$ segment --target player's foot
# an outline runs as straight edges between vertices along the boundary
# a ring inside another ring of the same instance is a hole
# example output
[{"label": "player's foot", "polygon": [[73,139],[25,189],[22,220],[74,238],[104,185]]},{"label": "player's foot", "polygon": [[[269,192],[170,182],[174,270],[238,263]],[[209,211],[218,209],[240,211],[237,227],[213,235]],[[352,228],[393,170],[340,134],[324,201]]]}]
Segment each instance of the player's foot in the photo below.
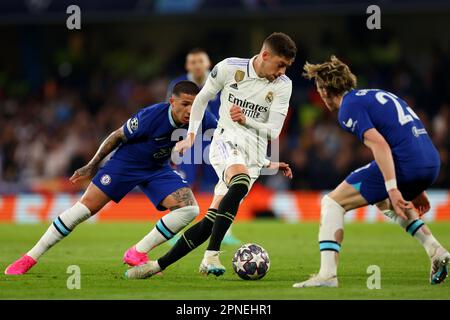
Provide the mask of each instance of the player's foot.
[{"label": "player's foot", "polygon": [[123,262],[131,266],[137,266],[145,263],[149,261],[147,254],[145,253],[138,252],[135,247],[136,246],[133,246],[126,251],[123,258]]},{"label": "player's foot", "polygon": [[448,275],[448,267],[450,263],[450,253],[443,248],[444,247],[439,247],[436,251],[435,255],[431,259],[430,282],[432,285],[439,284],[445,280]]},{"label": "player's foot", "polygon": [[17,260],[6,268],[5,273],[7,275],[21,275],[26,273],[38,262],[31,257],[27,255],[23,255],[20,259]]},{"label": "player's foot", "polygon": [[292,286],[295,288],[318,287],[338,287],[338,281],[336,276],[330,277],[323,277],[319,275],[313,275],[307,280],[302,282],[296,283]]},{"label": "player's foot", "polygon": [[235,237],[230,233],[226,233],[222,242],[222,244],[229,245],[236,245],[241,243],[241,241]]},{"label": "player's foot", "polygon": [[157,261],[149,261],[145,263],[138,266],[133,267],[129,269],[125,272],[125,277],[128,279],[144,279],[152,276],[153,275],[160,273],[161,269]]},{"label": "player's foot", "polygon": [[220,276],[224,274],[226,269],[225,268],[221,263],[219,259],[219,257],[220,251],[217,251],[210,254],[205,254],[205,256],[202,261],[199,268],[199,272],[204,275],[215,274],[213,275]]}]

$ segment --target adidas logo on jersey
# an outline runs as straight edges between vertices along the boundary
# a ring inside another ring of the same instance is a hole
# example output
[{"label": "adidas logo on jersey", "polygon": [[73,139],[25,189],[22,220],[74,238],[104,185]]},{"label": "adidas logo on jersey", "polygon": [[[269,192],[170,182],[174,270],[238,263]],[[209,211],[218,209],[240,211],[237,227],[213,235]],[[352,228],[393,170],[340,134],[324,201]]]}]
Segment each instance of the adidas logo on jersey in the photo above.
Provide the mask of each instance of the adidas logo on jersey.
[{"label": "adidas logo on jersey", "polygon": [[237,83],[233,83],[235,84],[231,84],[230,87],[234,89],[238,90],[238,86]]}]

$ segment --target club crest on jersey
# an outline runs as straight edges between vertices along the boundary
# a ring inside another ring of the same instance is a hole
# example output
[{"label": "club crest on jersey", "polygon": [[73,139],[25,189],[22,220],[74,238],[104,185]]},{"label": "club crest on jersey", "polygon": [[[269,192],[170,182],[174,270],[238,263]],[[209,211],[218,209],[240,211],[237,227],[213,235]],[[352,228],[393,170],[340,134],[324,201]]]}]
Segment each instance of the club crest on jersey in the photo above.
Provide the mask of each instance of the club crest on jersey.
[{"label": "club crest on jersey", "polygon": [[236,82],[237,83],[238,83],[243,80],[245,75],[244,71],[240,70],[236,70],[234,77],[234,78]]},{"label": "club crest on jersey", "polygon": [[265,101],[270,104],[271,104],[273,100],[273,92],[271,91],[269,91],[266,96],[265,99]]},{"label": "club crest on jersey", "polygon": [[110,184],[112,180],[110,176],[107,174],[103,174],[100,180],[100,181],[102,185],[108,185]]},{"label": "club crest on jersey", "polygon": [[211,76],[212,78],[216,78],[218,71],[218,69],[216,65],[211,72]]}]

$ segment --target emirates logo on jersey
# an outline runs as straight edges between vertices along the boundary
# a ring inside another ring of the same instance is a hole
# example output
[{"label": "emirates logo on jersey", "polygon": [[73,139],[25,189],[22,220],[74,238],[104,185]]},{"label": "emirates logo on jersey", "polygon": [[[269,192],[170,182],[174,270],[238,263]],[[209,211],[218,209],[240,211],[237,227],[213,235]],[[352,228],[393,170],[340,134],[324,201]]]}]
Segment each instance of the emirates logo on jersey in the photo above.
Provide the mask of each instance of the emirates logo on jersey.
[{"label": "emirates logo on jersey", "polygon": [[240,99],[231,93],[230,92],[228,99],[230,103],[238,105],[241,109],[243,114],[247,117],[255,118],[259,118],[260,117],[262,113],[264,113],[268,112],[268,107],[257,104],[245,99],[244,100]]}]

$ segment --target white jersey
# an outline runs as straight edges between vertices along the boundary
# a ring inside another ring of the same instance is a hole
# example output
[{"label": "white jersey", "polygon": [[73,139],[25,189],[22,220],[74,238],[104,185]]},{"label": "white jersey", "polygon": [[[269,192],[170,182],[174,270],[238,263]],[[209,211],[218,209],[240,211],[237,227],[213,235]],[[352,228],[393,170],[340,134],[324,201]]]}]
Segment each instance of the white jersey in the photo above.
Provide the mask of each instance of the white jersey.
[{"label": "white jersey", "polygon": [[[267,164],[266,156],[270,130],[263,126],[273,114],[282,118],[281,124],[277,122],[278,128],[271,128],[280,133],[284,118],[287,114],[292,90],[292,82],[285,74],[271,82],[265,78],[259,78],[253,67],[254,56],[252,59],[228,58],[217,64],[211,72],[200,94],[206,97],[213,97],[221,90],[219,113],[220,117],[216,131],[224,135],[234,144],[239,146],[246,154],[246,159],[254,165],[261,167]],[[234,104],[240,107],[247,120],[245,126],[231,120],[230,109]],[[192,111],[189,132],[197,132],[198,126],[197,119],[193,119],[194,111]]]}]

